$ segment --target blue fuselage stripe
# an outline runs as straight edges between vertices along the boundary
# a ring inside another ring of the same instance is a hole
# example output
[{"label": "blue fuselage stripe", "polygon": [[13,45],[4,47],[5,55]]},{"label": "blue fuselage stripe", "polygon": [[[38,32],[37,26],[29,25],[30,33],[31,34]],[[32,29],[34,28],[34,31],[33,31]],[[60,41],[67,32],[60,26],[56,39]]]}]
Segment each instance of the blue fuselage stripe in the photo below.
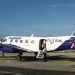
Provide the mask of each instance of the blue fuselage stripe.
[{"label": "blue fuselage stripe", "polygon": [[73,38],[72,36],[69,40],[67,40],[63,43],[56,49],[57,51],[60,50],[64,50],[71,49],[72,44],[75,40],[74,36]]}]

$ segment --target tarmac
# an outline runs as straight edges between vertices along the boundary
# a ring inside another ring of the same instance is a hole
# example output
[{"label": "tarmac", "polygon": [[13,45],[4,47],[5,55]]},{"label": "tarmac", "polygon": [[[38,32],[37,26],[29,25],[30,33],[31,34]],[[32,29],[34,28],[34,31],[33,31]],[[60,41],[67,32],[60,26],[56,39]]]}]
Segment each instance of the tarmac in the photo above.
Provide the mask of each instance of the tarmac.
[{"label": "tarmac", "polygon": [[35,59],[35,58],[33,53],[24,53],[23,56],[22,60],[20,62],[17,58],[18,53],[17,55],[17,53],[5,53],[5,57],[2,57],[2,55],[0,55],[0,75],[49,75],[47,74],[51,75],[49,74],[54,75],[64,75],[62,74],[67,75],[75,75],[75,51],[73,50],[66,50],[68,51],[57,52],[53,52],[47,53],[47,61],[45,61],[38,59],[39,60]]}]

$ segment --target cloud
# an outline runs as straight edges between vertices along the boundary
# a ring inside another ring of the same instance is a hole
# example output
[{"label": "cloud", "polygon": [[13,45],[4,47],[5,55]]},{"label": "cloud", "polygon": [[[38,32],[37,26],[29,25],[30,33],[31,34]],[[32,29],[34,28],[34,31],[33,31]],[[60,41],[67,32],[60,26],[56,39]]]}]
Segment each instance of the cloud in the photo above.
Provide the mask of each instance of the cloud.
[{"label": "cloud", "polygon": [[71,7],[75,7],[75,4],[68,4],[67,6]]},{"label": "cloud", "polygon": [[52,4],[54,5],[49,5],[49,7],[60,7],[64,5],[61,4]]},{"label": "cloud", "polygon": [[54,8],[59,7],[75,7],[75,4],[55,4],[47,6],[50,7],[56,7]]}]

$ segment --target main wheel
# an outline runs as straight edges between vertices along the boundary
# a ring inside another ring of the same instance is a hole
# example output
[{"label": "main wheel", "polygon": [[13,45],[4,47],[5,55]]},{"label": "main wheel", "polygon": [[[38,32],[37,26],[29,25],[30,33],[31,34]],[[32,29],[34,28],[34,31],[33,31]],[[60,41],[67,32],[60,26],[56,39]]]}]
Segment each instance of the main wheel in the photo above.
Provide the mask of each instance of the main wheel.
[{"label": "main wheel", "polygon": [[22,57],[21,55],[17,55],[17,59],[21,61]]},{"label": "main wheel", "polygon": [[47,61],[47,57],[46,53],[44,53],[44,57],[43,60],[46,61]]}]

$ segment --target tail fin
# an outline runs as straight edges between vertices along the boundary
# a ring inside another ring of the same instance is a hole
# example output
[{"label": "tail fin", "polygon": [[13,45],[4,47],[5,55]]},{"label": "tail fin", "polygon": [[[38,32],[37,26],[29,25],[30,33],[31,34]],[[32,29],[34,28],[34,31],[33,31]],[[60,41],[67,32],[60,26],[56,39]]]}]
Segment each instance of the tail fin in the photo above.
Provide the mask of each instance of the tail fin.
[{"label": "tail fin", "polygon": [[75,30],[72,34],[72,36],[75,36]]}]

